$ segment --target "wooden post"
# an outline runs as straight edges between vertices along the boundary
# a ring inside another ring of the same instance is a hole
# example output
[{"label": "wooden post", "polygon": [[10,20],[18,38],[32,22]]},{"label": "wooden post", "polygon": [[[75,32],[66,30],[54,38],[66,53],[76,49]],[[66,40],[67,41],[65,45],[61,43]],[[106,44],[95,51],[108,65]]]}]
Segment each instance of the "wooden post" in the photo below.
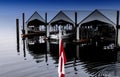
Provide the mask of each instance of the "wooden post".
[{"label": "wooden post", "polygon": [[79,26],[77,24],[77,12],[75,12],[75,21],[76,33],[76,39],[79,40]]},{"label": "wooden post", "polygon": [[77,12],[75,12],[75,26],[77,26]]},{"label": "wooden post", "polygon": [[79,60],[79,52],[80,48],[79,50],[79,45],[76,45],[76,56]]},{"label": "wooden post", "polygon": [[76,32],[77,36],[77,40],[78,42],[80,38],[79,37],[79,26],[77,26],[77,34]]},{"label": "wooden post", "polygon": [[17,44],[17,49],[19,53],[19,19],[16,19],[16,32]]},{"label": "wooden post", "polygon": [[47,13],[45,13],[45,21],[46,31],[46,35],[48,39],[49,36],[49,26],[47,22]]},{"label": "wooden post", "polygon": [[117,15],[116,22],[116,39],[115,44],[117,48],[118,46],[118,38],[119,34],[118,36],[119,32],[118,34],[119,24],[119,11],[117,11]]},{"label": "wooden post", "polygon": [[26,14],[22,13],[22,17],[23,23],[23,28],[22,33],[25,34],[25,25],[24,27],[25,19],[25,15]]}]

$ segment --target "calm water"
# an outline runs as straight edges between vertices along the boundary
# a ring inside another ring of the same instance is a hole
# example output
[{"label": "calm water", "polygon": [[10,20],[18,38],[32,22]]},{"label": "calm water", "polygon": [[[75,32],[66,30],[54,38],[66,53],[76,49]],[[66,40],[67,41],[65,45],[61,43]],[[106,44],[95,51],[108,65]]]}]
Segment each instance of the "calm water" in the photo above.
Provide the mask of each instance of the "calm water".
[{"label": "calm water", "polygon": [[[20,40],[20,49],[17,49],[16,39],[14,38],[10,38],[8,41],[7,39],[1,43],[0,54],[0,77],[58,77],[58,70],[57,72],[58,66],[58,53],[59,47],[58,42],[49,41],[43,42],[42,43],[37,43],[33,45],[31,41],[31,44],[28,39],[24,40]],[[65,66],[65,77],[106,77],[120,77],[120,68],[119,59],[120,61],[119,54],[120,56],[119,52],[117,52],[111,49],[107,50],[103,50],[104,47],[98,45],[96,48],[95,44],[90,45],[92,44],[86,45],[76,44],[72,42],[64,41],[65,52],[67,57],[67,63]],[[39,40],[39,42],[40,42],[43,40]]]}]

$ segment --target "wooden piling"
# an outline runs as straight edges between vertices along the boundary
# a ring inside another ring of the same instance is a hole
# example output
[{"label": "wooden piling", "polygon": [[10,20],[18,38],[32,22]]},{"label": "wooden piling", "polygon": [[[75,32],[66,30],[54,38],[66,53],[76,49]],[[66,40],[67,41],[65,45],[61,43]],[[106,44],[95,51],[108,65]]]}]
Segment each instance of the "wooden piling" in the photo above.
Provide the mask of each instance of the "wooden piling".
[{"label": "wooden piling", "polygon": [[119,23],[119,11],[117,11],[116,24],[116,39],[115,44],[117,48],[118,46],[118,35]]},{"label": "wooden piling", "polygon": [[22,34],[25,34],[25,25],[24,27],[25,19],[25,15],[26,14],[22,13],[22,21],[23,25]]},{"label": "wooden piling", "polygon": [[45,14],[45,21],[46,31],[46,35],[48,39],[49,36],[49,26],[47,22],[47,11]]},{"label": "wooden piling", "polygon": [[76,33],[76,38],[78,42],[79,39],[79,26],[77,24],[77,12],[75,12],[75,21]]},{"label": "wooden piling", "polygon": [[75,25],[77,28],[77,12],[75,12]]},{"label": "wooden piling", "polygon": [[76,56],[79,60],[79,52],[80,48],[79,50],[79,45],[76,45]]},{"label": "wooden piling", "polygon": [[16,32],[17,44],[17,49],[19,53],[19,19],[16,19]]}]

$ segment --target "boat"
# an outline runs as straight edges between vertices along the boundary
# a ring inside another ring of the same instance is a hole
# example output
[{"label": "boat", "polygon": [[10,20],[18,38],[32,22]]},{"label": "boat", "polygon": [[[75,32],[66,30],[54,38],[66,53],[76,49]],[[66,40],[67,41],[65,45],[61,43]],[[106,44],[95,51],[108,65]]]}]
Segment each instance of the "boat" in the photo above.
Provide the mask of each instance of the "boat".
[{"label": "boat", "polygon": [[27,44],[32,45],[40,43],[45,43],[44,36],[40,36],[38,37],[37,35],[36,37],[30,38],[27,39]]},{"label": "boat", "polygon": [[[71,33],[66,33],[66,31],[62,31],[60,34],[61,34],[61,38],[63,39],[67,39],[71,37],[70,36],[73,34]],[[50,36],[50,39],[55,40],[59,40],[59,34],[59,33],[55,34],[51,34]]]}]

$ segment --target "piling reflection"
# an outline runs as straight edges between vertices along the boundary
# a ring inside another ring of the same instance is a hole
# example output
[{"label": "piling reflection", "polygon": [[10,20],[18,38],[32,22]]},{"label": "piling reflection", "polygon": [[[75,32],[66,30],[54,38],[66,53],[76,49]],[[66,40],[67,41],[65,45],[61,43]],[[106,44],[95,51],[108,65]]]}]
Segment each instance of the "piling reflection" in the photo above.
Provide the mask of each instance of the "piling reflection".
[{"label": "piling reflection", "polygon": [[18,41],[17,43],[17,52],[19,56],[20,54],[20,49]]},{"label": "piling reflection", "polygon": [[23,43],[23,50],[24,56],[24,60],[26,60],[26,54],[25,43],[25,39],[22,39]]},{"label": "piling reflection", "polygon": [[[120,52],[118,52],[110,48],[105,49],[104,46],[108,47],[107,46],[111,45],[111,43],[106,45],[102,44],[104,43],[100,43],[96,46],[95,44],[77,44],[72,42],[68,42],[64,41],[64,47],[67,59],[67,65],[66,63],[65,68],[73,68],[74,70],[74,74],[78,74],[80,71],[80,69],[78,67],[82,66],[83,70],[92,76],[97,76],[95,77],[104,76],[110,76],[108,75],[115,76],[120,76],[119,73],[120,68],[120,64],[117,62],[120,62]],[[30,38],[26,40],[27,46],[27,48],[29,52],[33,57],[34,60],[35,58],[36,63],[39,63],[45,61],[47,64],[48,66],[48,53],[50,56],[56,62],[53,64],[58,64],[59,52],[59,46],[58,41],[54,41],[54,42],[47,40],[43,43],[43,42],[41,43],[39,42],[40,38],[38,37],[34,37],[34,40],[32,39],[34,42],[34,43],[29,42],[28,40],[32,40]],[[25,53],[24,57],[26,55]]]},{"label": "piling reflection", "polygon": [[20,54],[20,49],[19,36],[19,19],[16,19],[16,33],[17,45],[17,50],[19,56]]}]

